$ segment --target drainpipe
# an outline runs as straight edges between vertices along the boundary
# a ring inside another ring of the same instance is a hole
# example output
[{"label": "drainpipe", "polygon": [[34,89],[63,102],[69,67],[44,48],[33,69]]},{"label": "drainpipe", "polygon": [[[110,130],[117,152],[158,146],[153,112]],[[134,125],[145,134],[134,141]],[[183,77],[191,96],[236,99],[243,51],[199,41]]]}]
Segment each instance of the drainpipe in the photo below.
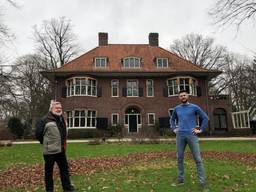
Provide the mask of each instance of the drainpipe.
[{"label": "drainpipe", "polygon": [[[209,111],[209,97],[208,92],[209,94],[208,89],[208,82],[209,82],[208,78],[206,78],[205,85],[205,93],[206,97],[205,101],[206,107],[206,111],[208,115],[209,119],[210,118],[210,114],[211,115]],[[211,128],[211,123],[208,123],[209,129],[209,133],[210,137],[212,134],[212,129],[211,131],[212,126]]]}]

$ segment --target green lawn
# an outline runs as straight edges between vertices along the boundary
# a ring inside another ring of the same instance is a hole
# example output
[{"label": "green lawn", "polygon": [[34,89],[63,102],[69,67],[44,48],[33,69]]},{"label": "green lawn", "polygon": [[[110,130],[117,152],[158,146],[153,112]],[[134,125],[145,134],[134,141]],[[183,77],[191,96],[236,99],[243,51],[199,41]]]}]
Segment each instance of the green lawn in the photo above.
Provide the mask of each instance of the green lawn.
[{"label": "green lawn", "polygon": [[[74,159],[82,157],[94,157],[103,156],[126,155],[132,153],[140,152],[159,151],[166,151],[175,150],[175,144],[141,144],[137,145],[131,144],[108,144],[94,145],[90,145],[83,143],[77,144],[68,144],[68,155],[69,159]],[[15,145],[11,147],[0,147],[0,170],[5,169],[13,165],[17,166],[22,165],[27,165],[36,163],[43,162],[41,146],[40,144],[29,144],[25,145]],[[256,141],[202,141],[201,144],[201,151],[224,151],[241,152],[256,153]]]},{"label": "green lawn", "polygon": [[[186,158],[185,162],[186,172],[186,182],[184,186],[180,187],[171,187],[171,179],[175,177],[177,172],[176,159],[161,158],[153,161],[145,161],[134,163],[131,165],[116,169],[102,172],[98,172],[91,175],[86,174],[72,177],[74,184],[82,191],[100,192],[103,191],[110,192],[114,191],[119,192],[143,192],[190,191],[197,191],[197,177],[194,162],[190,159]],[[216,159],[205,159],[204,162],[210,191],[222,192],[223,191],[229,192],[234,191],[255,191],[256,185],[256,167],[245,165],[239,162]],[[68,155],[69,159],[74,159],[90,157],[117,156],[121,156],[139,152],[164,151],[175,151],[175,144],[112,144],[90,145],[81,143],[79,144],[68,144]],[[4,147],[0,148],[0,170],[5,170],[12,166],[30,165],[35,163],[42,162],[41,146],[38,144],[33,145],[17,145],[10,147]],[[201,143],[201,151],[224,151],[248,153],[256,153],[256,145],[255,141],[205,141]],[[4,190],[9,192],[20,191],[43,191],[41,186],[37,188],[31,189],[16,189]],[[56,190],[60,187],[59,181],[56,181]]]},{"label": "green lawn", "polygon": [[[198,192],[198,181],[194,163],[192,160],[187,160],[185,164],[186,168],[186,172],[185,185],[180,187],[175,187],[171,186],[172,178],[175,178],[177,170],[176,165],[176,161],[172,160],[162,159],[154,162],[146,162],[126,168],[116,170],[107,172],[103,172],[95,174],[91,177],[81,176],[74,177],[73,179],[77,186],[83,191],[88,191],[97,192],[102,191],[111,192],[115,191],[136,192],[167,192],[174,191],[172,192],[191,191]],[[241,166],[235,163],[231,163],[226,161],[206,160],[205,163],[206,172],[210,191],[218,192],[231,191],[255,191],[256,187],[256,171],[245,166]]]}]

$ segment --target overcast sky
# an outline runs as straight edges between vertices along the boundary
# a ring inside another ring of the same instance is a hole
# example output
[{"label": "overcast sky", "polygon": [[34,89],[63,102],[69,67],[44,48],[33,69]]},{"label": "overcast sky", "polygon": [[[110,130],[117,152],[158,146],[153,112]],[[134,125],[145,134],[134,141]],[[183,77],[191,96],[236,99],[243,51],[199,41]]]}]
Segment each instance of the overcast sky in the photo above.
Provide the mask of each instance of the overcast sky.
[{"label": "overcast sky", "polygon": [[109,39],[109,43],[115,44],[130,43],[148,43],[148,35],[151,31],[159,33],[159,45],[167,50],[174,39],[181,39],[184,35],[191,33],[196,33],[215,38],[217,44],[225,46],[231,51],[241,54],[251,56],[256,49],[256,27],[251,23],[244,23],[237,34],[235,27],[230,27],[220,30],[216,26],[212,25],[213,21],[207,13],[215,0],[118,0],[15,0],[20,7],[18,9],[8,5],[7,1],[0,0],[0,4],[3,14],[0,19],[10,28],[11,32],[15,34],[16,38],[9,47],[7,55],[10,55],[13,60],[19,56],[34,52],[34,43],[32,39],[32,27],[35,25],[41,25],[43,20],[47,20],[64,16],[71,21],[73,32],[77,35],[77,39],[81,49],[81,53],[88,51],[98,45],[98,32],[108,32]]}]

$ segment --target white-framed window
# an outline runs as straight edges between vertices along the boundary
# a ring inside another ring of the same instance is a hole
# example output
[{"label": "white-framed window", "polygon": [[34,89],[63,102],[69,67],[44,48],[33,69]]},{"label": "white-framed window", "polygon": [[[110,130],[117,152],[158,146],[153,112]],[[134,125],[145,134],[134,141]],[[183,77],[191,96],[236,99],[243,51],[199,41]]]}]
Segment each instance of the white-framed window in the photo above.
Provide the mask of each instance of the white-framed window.
[{"label": "white-framed window", "polygon": [[156,58],[156,64],[157,68],[168,68],[168,58]]},{"label": "white-framed window", "polygon": [[191,95],[197,95],[197,88],[196,90],[197,86],[197,82],[194,78],[193,80],[192,78],[190,86]]},{"label": "white-framed window", "polygon": [[112,97],[118,97],[119,95],[119,80],[112,80],[111,83],[111,93]]},{"label": "white-framed window", "polygon": [[127,80],[127,97],[138,97],[139,95],[139,93],[138,80]]},{"label": "white-framed window", "polygon": [[179,78],[179,84],[180,90],[185,90],[189,91],[190,94],[190,85],[189,84],[190,78]]},{"label": "white-framed window", "polygon": [[190,96],[191,95],[195,96],[197,95],[197,91],[196,88],[198,84],[197,80],[192,77],[174,77],[176,78],[171,78],[167,80],[168,94],[168,96],[171,96],[178,95],[179,91],[182,90],[187,90]]},{"label": "white-framed window", "polygon": [[106,68],[107,66],[107,58],[105,57],[96,57],[94,60],[95,68]]},{"label": "white-framed window", "polygon": [[96,126],[96,111],[92,110],[88,110],[87,113],[87,121],[86,125],[88,125],[85,127],[91,128],[95,128]]},{"label": "white-framed window", "polygon": [[73,77],[75,78],[71,78],[67,80],[66,79],[67,92],[67,96],[97,96],[97,80],[89,77]]},{"label": "white-framed window", "polygon": [[67,127],[73,127],[73,118],[72,111],[66,111],[67,117]]},{"label": "white-framed window", "polygon": [[176,79],[171,79],[167,80],[168,91],[168,95],[177,95],[179,93],[178,80]]},{"label": "white-framed window", "polygon": [[154,97],[154,89],[153,80],[147,80],[146,83],[147,93],[147,97]]},{"label": "white-framed window", "polygon": [[119,114],[117,113],[112,113],[111,116],[111,122],[112,126],[117,126],[119,123]]},{"label": "white-framed window", "polygon": [[95,110],[87,109],[76,109],[74,110],[65,112],[67,113],[67,127],[70,128],[96,128],[96,112]]},{"label": "white-framed window", "polygon": [[85,109],[76,109],[78,110],[68,111],[67,112],[67,127],[70,128],[96,128],[96,112],[95,110]]},{"label": "white-framed window", "polygon": [[148,113],[148,125],[155,125],[155,113]]},{"label": "white-framed window", "polygon": [[74,127],[85,127],[85,111],[83,110],[79,111],[81,110],[75,110],[74,113]]},{"label": "white-framed window", "polygon": [[123,68],[139,68],[141,67],[140,58],[136,57],[127,57],[123,59]]}]

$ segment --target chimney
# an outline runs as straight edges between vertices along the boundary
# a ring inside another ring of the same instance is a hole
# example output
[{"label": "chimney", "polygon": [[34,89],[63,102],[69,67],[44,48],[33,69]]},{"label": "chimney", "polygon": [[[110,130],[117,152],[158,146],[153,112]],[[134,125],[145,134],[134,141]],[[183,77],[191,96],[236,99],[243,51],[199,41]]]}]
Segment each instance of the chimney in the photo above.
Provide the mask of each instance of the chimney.
[{"label": "chimney", "polygon": [[159,37],[158,33],[149,33],[149,45],[152,46],[158,46],[159,45],[158,40],[158,35]]},{"label": "chimney", "polygon": [[99,42],[99,46],[107,46],[108,44],[108,33],[99,32],[98,34]]}]

